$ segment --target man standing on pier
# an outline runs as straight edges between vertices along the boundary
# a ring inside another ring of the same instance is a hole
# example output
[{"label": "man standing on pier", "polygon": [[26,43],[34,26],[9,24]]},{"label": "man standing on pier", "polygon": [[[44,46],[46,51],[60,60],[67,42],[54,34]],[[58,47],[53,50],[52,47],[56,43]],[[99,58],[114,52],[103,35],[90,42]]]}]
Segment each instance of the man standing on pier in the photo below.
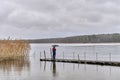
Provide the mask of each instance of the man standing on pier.
[{"label": "man standing on pier", "polygon": [[55,61],[56,55],[56,49],[54,45],[52,49],[53,54],[53,58]]}]

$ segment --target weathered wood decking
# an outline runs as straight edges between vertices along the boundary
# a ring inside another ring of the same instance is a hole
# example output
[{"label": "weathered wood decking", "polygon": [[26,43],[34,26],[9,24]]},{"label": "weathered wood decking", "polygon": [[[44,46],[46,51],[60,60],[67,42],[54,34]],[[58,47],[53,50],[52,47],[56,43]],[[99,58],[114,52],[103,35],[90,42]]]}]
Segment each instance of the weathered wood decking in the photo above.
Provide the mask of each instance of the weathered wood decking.
[{"label": "weathered wood decking", "polygon": [[68,59],[55,59],[55,60],[48,58],[44,59],[40,59],[40,61],[48,61],[55,62],[59,62],[72,63],[76,63],[83,64],[87,64],[100,65],[113,66],[120,66],[120,62],[106,61],[98,61],[86,60],[82,60]]}]

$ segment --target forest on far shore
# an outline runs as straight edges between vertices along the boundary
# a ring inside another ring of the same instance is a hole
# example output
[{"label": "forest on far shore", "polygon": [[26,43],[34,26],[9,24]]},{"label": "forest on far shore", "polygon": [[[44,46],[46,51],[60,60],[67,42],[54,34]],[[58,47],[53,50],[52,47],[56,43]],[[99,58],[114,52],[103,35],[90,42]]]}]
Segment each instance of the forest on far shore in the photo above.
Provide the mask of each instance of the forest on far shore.
[{"label": "forest on far shore", "polygon": [[26,40],[29,41],[31,43],[119,43],[120,41],[120,34],[119,33],[116,33],[112,34],[104,34],[90,35],[86,35],[74,36],[59,38],[52,38],[44,39],[40,39]]}]

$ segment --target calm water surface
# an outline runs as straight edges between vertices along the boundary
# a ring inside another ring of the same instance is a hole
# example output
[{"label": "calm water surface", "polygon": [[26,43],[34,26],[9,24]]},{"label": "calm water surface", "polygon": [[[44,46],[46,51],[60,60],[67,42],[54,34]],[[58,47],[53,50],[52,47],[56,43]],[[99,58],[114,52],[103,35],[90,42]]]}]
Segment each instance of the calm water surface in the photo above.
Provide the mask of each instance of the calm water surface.
[{"label": "calm water surface", "polygon": [[[49,58],[51,57],[50,50],[52,44],[31,44],[31,49],[29,57],[30,58],[13,61],[10,61],[0,62],[0,80],[120,80],[120,75],[119,77],[120,71],[120,67],[105,66],[93,65],[81,64],[63,63],[44,62],[40,62],[40,51],[41,53],[41,58],[44,58],[43,52],[45,49],[47,57]],[[120,45],[118,44],[96,44],[59,44],[59,47],[57,47],[57,58],[77,59],[79,53],[80,59],[85,60],[83,59],[90,60],[96,60],[110,61],[108,60],[115,61],[120,61]],[[96,57],[97,55],[97,59]]]}]

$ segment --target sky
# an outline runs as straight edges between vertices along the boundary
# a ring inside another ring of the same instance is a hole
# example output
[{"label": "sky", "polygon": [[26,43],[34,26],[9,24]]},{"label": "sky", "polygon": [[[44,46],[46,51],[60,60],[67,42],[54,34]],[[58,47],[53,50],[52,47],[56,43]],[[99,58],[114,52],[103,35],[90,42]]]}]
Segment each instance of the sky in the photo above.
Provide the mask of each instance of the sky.
[{"label": "sky", "polygon": [[119,33],[120,31],[120,0],[0,0],[0,38],[8,38],[9,36],[13,39],[33,39],[52,38],[60,37],[73,36],[83,35],[96,34]]}]

